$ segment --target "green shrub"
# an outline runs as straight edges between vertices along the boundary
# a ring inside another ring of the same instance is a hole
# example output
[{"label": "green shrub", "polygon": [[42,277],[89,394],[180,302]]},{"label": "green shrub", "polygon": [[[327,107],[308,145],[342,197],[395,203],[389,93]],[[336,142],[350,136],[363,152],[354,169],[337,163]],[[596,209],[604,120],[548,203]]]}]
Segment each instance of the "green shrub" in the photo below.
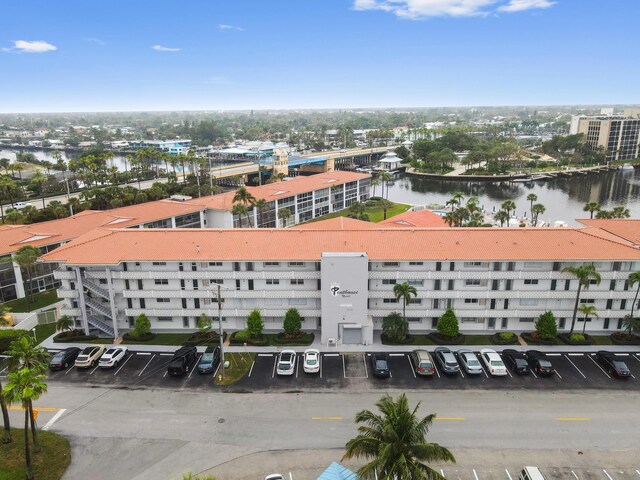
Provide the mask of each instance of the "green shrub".
[{"label": "green shrub", "polygon": [[264,323],[260,311],[257,309],[253,309],[250,313],[247,319],[247,326],[246,330],[250,335],[254,337],[261,336],[263,332],[264,327]]},{"label": "green shrub", "polygon": [[384,317],[382,326],[383,334],[390,340],[396,342],[402,342],[406,339],[408,332],[408,321],[403,316],[396,312],[394,312]]},{"label": "green shrub", "polygon": [[17,340],[22,337],[29,335],[29,331],[21,329],[9,329],[7,330],[0,330],[0,354],[4,353],[7,350],[9,350],[10,345],[13,341]]},{"label": "green shrub", "polygon": [[252,335],[246,330],[242,330],[235,333],[234,338],[239,341],[245,341],[250,339]]},{"label": "green shrub", "polygon": [[557,335],[557,325],[556,320],[554,315],[551,311],[547,311],[539,316],[539,317],[535,324],[536,331],[541,339],[554,339]]},{"label": "green shrub", "polygon": [[510,332],[500,332],[499,335],[500,339],[506,341],[511,340],[515,335],[514,333]]},{"label": "green shrub", "polygon": [[570,335],[569,336],[569,340],[571,340],[573,342],[584,342],[586,339],[585,335],[578,333],[574,333]]},{"label": "green shrub", "polygon": [[437,329],[440,334],[445,337],[452,338],[459,336],[459,331],[458,320],[454,312],[451,308],[448,308],[444,314],[440,318],[437,325]]},{"label": "green shrub", "polygon": [[285,313],[285,318],[283,324],[283,328],[286,335],[292,336],[296,336],[300,333],[301,327],[301,318],[297,309],[295,308],[291,308]]},{"label": "green shrub", "polygon": [[132,336],[137,337],[141,337],[148,336],[151,332],[151,326],[150,321],[145,314],[139,314],[135,320],[134,329],[131,333]]},{"label": "green shrub", "polygon": [[212,324],[211,322],[211,318],[206,315],[207,314],[202,313],[199,318],[197,323],[197,327],[200,333],[204,333],[208,332],[211,328]]}]

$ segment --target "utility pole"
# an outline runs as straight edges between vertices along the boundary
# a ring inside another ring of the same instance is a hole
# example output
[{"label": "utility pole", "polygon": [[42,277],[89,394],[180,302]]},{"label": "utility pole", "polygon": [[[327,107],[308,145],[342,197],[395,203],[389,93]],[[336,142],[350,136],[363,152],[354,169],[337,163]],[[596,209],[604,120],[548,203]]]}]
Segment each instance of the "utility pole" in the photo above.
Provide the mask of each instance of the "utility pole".
[{"label": "utility pole", "polygon": [[222,308],[221,303],[221,286],[219,283],[217,286],[217,295],[218,311],[219,333],[220,342],[221,366],[221,372],[222,380],[226,379],[225,378],[225,370],[224,344],[222,324],[222,319],[221,312]]}]

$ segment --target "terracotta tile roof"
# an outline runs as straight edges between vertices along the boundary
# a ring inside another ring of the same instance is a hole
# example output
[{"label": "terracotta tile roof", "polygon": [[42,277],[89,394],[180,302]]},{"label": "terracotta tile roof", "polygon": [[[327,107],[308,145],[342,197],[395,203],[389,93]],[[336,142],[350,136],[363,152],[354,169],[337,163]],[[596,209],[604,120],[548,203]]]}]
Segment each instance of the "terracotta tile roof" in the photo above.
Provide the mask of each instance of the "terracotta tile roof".
[{"label": "terracotta tile roof", "polygon": [[501,261],[532,260],[567,261],[640,260],[640,250],[622,243],[589,234],[582,229],[566,228],[521,229],[462,228],[437,229],[324,230],[285,229],[144,229],[96,230],[45,255],[43,260],[79,264],[116,264],[122,261],[207,261],[212,260],[297,261],[318,261],[323,252],[367,252],[371,260],[386,261],[436,260]]},{"label": "terracotta tile roof", "polygon": [[578,219],[578,221],[583,224],[599,228],[616,236],[629,241],[636,245],[640,245],[640,219]]},{"label": "terracotta tile roof", "polygon": [[419,228],[442,227],[448,227],[448,224],[444,221],[443,217],[434,213],[430,210],[423,210],[421,211],[408,211],[387,219],[379,223],[381,225],[387,225],[392,227]]},{"label": "terracotta tile roof", "polygon": [[292,226],[291,229],[312,230],[378,230],[382,228],[380,224],[372,223],[367,221],[359,220],[347,217],[336,217],[334,218]]}]

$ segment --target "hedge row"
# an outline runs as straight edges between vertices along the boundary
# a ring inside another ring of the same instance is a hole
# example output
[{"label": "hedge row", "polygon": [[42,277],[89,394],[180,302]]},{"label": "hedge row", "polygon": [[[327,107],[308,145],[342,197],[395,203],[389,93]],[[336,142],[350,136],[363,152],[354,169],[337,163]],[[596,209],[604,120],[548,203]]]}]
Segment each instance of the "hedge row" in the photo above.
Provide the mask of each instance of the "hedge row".
[{"label": "hedge row", "polygon": [[2,354],[9,349],[11,343],[16,340],[24,336],[29,335],[29,331],[20,329],[8,329],[6,330],[0,330],[0,354]]}]

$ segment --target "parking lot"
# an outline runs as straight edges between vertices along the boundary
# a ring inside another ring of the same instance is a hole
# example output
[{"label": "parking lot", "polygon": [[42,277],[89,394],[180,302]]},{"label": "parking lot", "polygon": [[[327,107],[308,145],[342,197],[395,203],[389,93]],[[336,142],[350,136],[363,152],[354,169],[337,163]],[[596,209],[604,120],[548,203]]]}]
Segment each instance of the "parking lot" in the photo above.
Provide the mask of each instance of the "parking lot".
[{"label": "parking lot", "polygon": [[[616,353],[626,363],[631,372],[631,377],[626,379],[612,378],[595,359],[595,353],[560,352],[546,354],[557,372],[552,376],[542,377],[534,373],[527,375],[517,375],[509,370],[506,377],[492,377],[484,367],[481,375],[469,375],[462,371],[455,375],[446,375],[437,364],[433,376],[416,375],[407,353],[389,353],[390,376],[386,378],[377,378],[372,375],[370,353],[323,353],[320,358],[320,372],[313,374],[304,373],[302,366],[302,355],[298,355],[293,376],[278,376],[276,372],[277,353],[257,353],[247,373],[233,388],[239,391],[308,391],[347,388],[353,391],[377,389],[488,389],[506,388],[517,389],[609,389],[640,390],[640,353]],[[201,354],[197,356],[187,375],[177,377],[167,375],[167,365],[172,357],[171,353],[143,352],[129,352],[118,367],[106,370],[96,367],[88,369],[78,369],[73,366],[63,370],[48,372],[49,380],[56,382],[72,382],[121,388],[215,388],[213,380],[219,371],[205,375],[198,374],[195,366]],[[0,379],[7,376],[5,359],[0,357]]]}]

